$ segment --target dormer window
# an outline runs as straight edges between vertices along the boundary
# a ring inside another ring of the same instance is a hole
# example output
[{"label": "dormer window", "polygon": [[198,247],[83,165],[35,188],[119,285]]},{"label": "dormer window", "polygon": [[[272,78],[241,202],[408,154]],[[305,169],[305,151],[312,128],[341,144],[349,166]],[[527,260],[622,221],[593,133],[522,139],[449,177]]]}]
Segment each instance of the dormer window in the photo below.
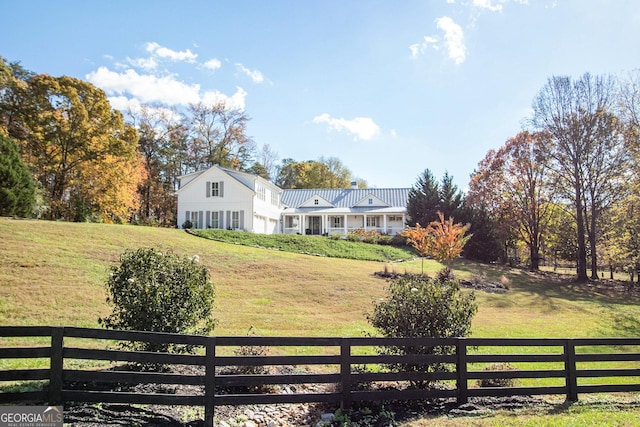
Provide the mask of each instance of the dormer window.
[{"label": "dormer window", "polygon": [[368,200],[368,204],[371,205],[373,205],[373,198],[369,198]]}]

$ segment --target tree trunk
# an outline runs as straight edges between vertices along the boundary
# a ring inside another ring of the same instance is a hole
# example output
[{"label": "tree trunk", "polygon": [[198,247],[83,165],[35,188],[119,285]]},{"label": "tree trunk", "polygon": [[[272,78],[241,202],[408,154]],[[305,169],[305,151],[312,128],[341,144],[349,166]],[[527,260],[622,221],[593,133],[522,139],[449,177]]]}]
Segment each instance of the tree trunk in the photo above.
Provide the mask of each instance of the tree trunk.
[{"label": "tree trunk", "polygon": [[585,225],[581,190],[577,184],[575,189],[576,197],[576,212],[577,234],[577,283],[583,283],[588,282],[587,269],[585,233]]},{"label": "tree trunk", "polygon": [[597,256],[596,235],[596,210],[595,205],[592,202],[590,224],[591,222],[590,232],[588,233],[589,237],[589,241],[591,254],[591,278],[597,280],[598,278]]}]

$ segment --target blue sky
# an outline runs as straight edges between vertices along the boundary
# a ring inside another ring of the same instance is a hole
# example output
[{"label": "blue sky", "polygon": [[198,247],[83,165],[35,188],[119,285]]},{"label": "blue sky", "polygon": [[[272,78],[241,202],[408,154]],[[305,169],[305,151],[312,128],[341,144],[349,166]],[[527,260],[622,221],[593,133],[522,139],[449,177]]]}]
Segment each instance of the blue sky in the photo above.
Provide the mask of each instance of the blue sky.
[{"label": "blue sky", "polygon": [[522,129],[534,97],[552,75],[612,74],[621,76],[640,65],[640,2],[633,0],[453,0],[407,1],[343,0],[253,1],[73,0],[3,1],[3,35],[0,39],[0,55],[10,61],[19,61],[27,69],[56,76],[67,75],[89,81],[105,90],[116,108],[134,108],[141,103],[160,102],[181,108],[191,102],[213,102],[221,100],[244,110],[251,119],[247,131],[259,147],[267,143],[280,159],[315,160],[322,156],[339,158],[357,177],[364,179],[373,187],[411,187],[427,167],[440,179],[447,170],[461,189],[466,187],[471,173],[489,149],[498,148]]}]

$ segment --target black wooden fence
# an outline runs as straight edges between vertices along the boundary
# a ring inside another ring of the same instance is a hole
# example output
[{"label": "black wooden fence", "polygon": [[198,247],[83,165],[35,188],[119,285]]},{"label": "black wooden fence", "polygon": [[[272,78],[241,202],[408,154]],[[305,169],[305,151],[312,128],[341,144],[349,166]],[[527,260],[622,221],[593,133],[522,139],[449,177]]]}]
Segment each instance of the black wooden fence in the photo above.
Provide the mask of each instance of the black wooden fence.
[{"label": "black wooden fence", "polygon": [[[211,337],[132,331],[119,331],[70,327],[16,327],[0,326],[0,366],[8,366],[8,359],[49,359],[47,368],[0,370],[0,404],[32,402],[59,404],[70,402],[92,402],[203,406],[205,410],[205,425],[212,426],[215,405],[226,405],[326,402],[348,408],[353,402],[445,398],[455,398],[459,404],[467,403],[468,397],[560,394],[575,402],[581,393],[640,391],[640,338],[581,339],[405,338],[231,337]],[[94,385],[101,383],[125,384],[195,385],[200,392],[195,394],[147,393],[105,390]],[[234,393],[232,387],[247,387],[296,384],[336,384],[335,391],[310,393]],[[117,346],[116,341],[183,344],[203,348],[196,354],[176,354],[123,350]],[[118,366],[127,366],[124,362],[133,363],[200,366],[204,374],[181,375],[173,373],[118,370]],[[382,346],[449,347],[455,351],[447,355],[379,355],[370,349]],[[362,366],[382,366],[390,364],[425,364],[434,362],[448,364],[450,372],[389,372],[382,369],[362,369]],[[317,367],[293,374],[225,373],[219,367],[293,366]],[[527,380],[553,378],[557,385],[506,387],[475,387],[476,381],[506,378]],[[371,383],[426,380],[446,382],[450,387],[434,388],[371,389],[360,385]],[[241,346],[267,346],[271,348],[287,348],[284,355],[247,355],[232,351]],[[112,370],[80,369],[82,360],[120,362]],[[502,369],[485,370],[487,364],[524,363],[542,367],[534,370]],[[41,381],[46,384],[35,391],[13,391],[6,383]],[[14,346],[10,343],[41,342],[42,344]],[[107,345],[96,345],[96,340],[109,340]],[[611,363],[626,367],[610,369]],[[518,348],[519,355],[508,350]]]}]

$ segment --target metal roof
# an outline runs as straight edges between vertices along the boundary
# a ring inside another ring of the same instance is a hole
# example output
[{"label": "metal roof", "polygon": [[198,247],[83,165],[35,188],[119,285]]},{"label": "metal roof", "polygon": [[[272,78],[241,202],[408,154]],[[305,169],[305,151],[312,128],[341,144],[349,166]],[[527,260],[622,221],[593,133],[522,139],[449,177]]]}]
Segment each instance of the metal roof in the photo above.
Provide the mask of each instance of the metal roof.
[{"label": "metal roof", "polygon": [[398,207],[405,208],[407,205],[410,188],[369,188],[361,189],[343,188],[341,189],[286,189],[282,191],[281,198],[282,203],[289,208],[298,208],[313,197],[321,197],[337,208],[352,208],[364,199],[371,196],[381,200],[391,207]]}]

